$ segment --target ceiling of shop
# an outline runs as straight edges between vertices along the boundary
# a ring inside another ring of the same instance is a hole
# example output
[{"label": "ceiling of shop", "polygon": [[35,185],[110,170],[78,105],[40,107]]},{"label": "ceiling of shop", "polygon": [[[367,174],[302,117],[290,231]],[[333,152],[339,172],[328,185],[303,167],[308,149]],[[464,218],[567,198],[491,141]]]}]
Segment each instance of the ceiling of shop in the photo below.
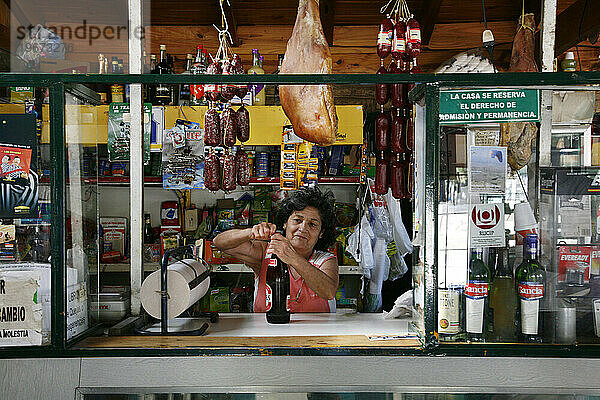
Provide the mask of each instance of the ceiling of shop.
[{"label": "ceiling of shop", "polygon": [[[419,60],[422,69],[429,73],[455,54],[481,46],[481,35],[484,30],[482,0],[407,0],[408,6],[422,26],[423,50]],[[373,72],[378,68],[379,62],[374,44],[381,19],[380,8],[388,1],[346,0],[321,0],[322,22],[330,43],[335,73]],[[203,44],[213,53],[218,46],[216,32],[212,25],[221,21],[218,0],[147,0],[146,10],[150,10],[151,30],[151,52],[157,52],[159,44],[164,43],[182,64],[185,54],[193,51],[197,43]],[[259,48],[265,57],[265,71],[270,72],[276,69],[277,53],[283,53],[296,16],[298,0],[229,0],[232,6],[225,9],[239,46],[233,49],[249,64],[251,48]],[[584,69],[597,59],[600,50],[586,40],[600,29],[600,8],[595,3],[599,0],[557,0],[557,55],[579,44],[579,56]],[[83,2],[64,1],[64,6],[57,7],[57,1],[27,1],[3,0],[10,5],[13,16],[25,19],[48,22],[85,20],[100,23],[114,23],[127,15],[126,2],[121,0],[107,0],[95,3],[98,9],[92,14]],[[485,0],[487,24],[495,35],[497,46],[494,55],[500,70],[508,66],[516,23],[523,6],[523,0]],[[539,21],[542,0],[524,0],[525,12],[534,12]]]}]

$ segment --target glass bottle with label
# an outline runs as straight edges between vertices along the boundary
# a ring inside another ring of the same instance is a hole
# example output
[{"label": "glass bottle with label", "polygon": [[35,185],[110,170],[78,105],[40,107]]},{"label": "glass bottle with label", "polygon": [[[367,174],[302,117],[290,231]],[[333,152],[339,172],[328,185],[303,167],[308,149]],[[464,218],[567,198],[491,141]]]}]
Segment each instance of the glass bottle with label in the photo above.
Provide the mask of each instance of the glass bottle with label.
[{"label": "glass bottle with label", "polygon": [[490,278],[490,272],[488,267],[483,260],[483,248],[473,248],[471,252],[471,257],[469,265],[467,283],[464,290],[465,304],[465,328],[469,340],[474,341],[482,341],[484,338],[484,328],[486,326],[489,303],[488,295]]},{"label": "glass bottle with label", "polygon": [[537,259],[538,241],[537,234],[528,234],[525,239],[524,244],[524,259],[516,270],[515,275],[517,295],[519,299],[518,309],[519,315],[517,319],[521,340],[525,342],[542,342],[542,325],[541,301],[544,297],[545,287],[545,271]]},{"label": "glass bottle with label", "polygon": [[[172,89],[170,85],[166,84],[157,84],[155,92],[155,103],[159,105],[166,105],[170,104],[172,95]],[[155,70],[157,74],[171,74],[172,72],[167,59],[166,45],[160,45],[160,60]]]},{"label": "glass bottle with label", "polygon": [[[190,70],[191,74],[195,75],[204,74],[206,71],[206,62],[204,50],[202,45],[197,45],[196,48],[197,52],[195,58],[193,62]],[[204,85],[200,84],[194,84],[190,86],[190,105],[201,105],[205,104],[204,93]]]},{"label": "glass bottle with label", "polygon": [[[253,98],[253,105],[265,105],[266,97],[265,92],[265,88],[264,84],[255,83],[251,85],[251,90]],[[260,67],[260,55],[258,49],[253,49],[253,66],[248,70],[248,74],[264,74],[264,70]]]},{"label": "glass bottle with label", "polygon": [[[289,323],[290,319],[290,283],[289,272],[287,264],[283,262],[274,254],[267,251],[267,257],[269,255],[266,278],[266,319],[268,323],[277,324]],[[280,230],[278,233],[282,233]]]},{"label": "glass bottle with label", "polygon": [[[190,105],[190,83],[187,84],[182,84],[180,88],[179,105]],[[182,74],[187,75],[191,75],[191,67],[194,60],[193,55],[188,53],[186,56],[186,67]]]},{"label": "glass bottle with label", "polygon": [[460,296],[462,291],[460,287],[451,287],[449,288],[442,288],[438,289],[438,313],[437,330],[441,340],[453,341],[457,339],[457,336],[460,332]]},{"label": "glass bottle with label", "polygon": [[498,248],[493,259],[495,273],[491,285],[489,302],[493,323],[492,338],[497,341],[511,342],[515,340],[516,324],[515,318],[517,305],[517,299],[512,268],[509,264],[509,245],[508,238],[506,238],[506,246],[503,248]]}]

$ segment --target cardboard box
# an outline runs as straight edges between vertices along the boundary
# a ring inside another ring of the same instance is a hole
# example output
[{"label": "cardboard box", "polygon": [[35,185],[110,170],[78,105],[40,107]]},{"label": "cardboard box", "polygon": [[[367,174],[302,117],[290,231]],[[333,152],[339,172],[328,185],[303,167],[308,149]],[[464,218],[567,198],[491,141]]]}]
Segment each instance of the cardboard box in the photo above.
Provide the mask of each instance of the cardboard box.
[{"label": "cardboard box", "polygon": [[212,242],[207,240],[204,246],[204,260],[211,265],[219,264],[238,263],[242,262],[222,252],[215,247]]},{"label": "cardboard box", "polygon": [[209,289],[209,297],[210,311],[217,312],[230,312],[229,295],[229,287],[216,287]]},{"label": "cardboard box", "polygon": [[[127,228],[127,218],[123,217],[101,217],[100,221],[103,231],[103,238],[104,246],[103,246],[101,259],[106,259],[102,262],[110,261],[117,262],[125,258],[127,246],[127,237],[128,233]],[[120,253],[117,259],[104,257],[105,254],[109,255],[111,251]]]}]

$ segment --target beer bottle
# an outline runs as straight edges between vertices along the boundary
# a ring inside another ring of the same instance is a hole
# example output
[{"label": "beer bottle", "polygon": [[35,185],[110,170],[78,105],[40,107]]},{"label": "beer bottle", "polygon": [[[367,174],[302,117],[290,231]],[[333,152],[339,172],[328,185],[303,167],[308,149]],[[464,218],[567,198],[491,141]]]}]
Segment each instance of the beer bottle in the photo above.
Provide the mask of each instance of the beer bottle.
[{"label": "beer bottle", "polygon": [[521,340],[527,342],[542,342],[541,321],[541,300],[544,296],[545,276],[545,271],[537,259],[538,242],[538,238],[537,234],[528,234],[525,239],[524,259],[515,271],[515,278],[519,300],[518,308],[519,318],[517,318],[520,328]]},{"label": "beer bottle", "polygon": [[468,280],[464,290],[465,300],[465,329],[470,340],[475,341],[482,341],[484,337],[484,328],[487,324],[488,293],[490,278],[490,272],[488,267],[483,260],[483,248],[474,248],[472,250],[470,263],[468,273]]},{"label": "beer bottle", "polygon": [[144,216],[144,243],[146,244],[150,244],[154,243],[154,234],[151,223],[151,214],[149,213],[145,213]]},{"label": "beer bottle", "polygon": [[[277,324],[289,323],[290,319],[290,283],[289,272],[287,264],[282,262],[277,256],[268,250],[266,256],[268,260],[266,278],[266,319],[268,323]],[[281,230],[276,232],[282,234]]]}]

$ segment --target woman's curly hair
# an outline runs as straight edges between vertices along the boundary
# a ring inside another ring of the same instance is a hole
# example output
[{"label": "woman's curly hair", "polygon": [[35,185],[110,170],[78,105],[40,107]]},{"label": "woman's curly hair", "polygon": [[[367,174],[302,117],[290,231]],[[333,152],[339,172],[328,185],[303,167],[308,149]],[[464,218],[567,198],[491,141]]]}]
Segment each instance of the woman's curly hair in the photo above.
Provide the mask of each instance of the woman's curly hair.
[{"label": "woman's curly hair", "polygon": [[335,197],[331,191],[322,192],[317,186],[301,188],[292,192],[277,204],[275,216],[275,223],[279,229],[283,229],[283,226],[293,212],[302,210],[309,206],[316,208],[319,212],[322,223],[321,229],[322,235],[315,244],[315,249],[325,251],[335,243],[336,233],[336,219],[334,207]]}]

